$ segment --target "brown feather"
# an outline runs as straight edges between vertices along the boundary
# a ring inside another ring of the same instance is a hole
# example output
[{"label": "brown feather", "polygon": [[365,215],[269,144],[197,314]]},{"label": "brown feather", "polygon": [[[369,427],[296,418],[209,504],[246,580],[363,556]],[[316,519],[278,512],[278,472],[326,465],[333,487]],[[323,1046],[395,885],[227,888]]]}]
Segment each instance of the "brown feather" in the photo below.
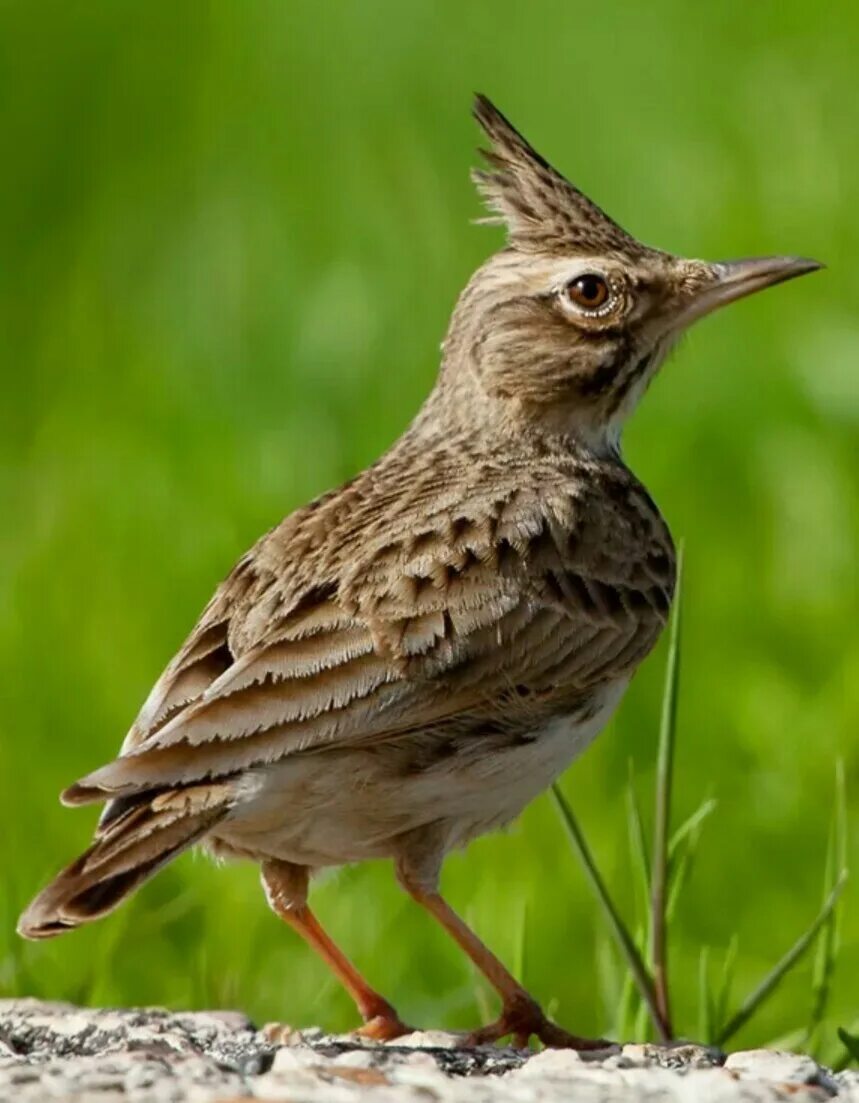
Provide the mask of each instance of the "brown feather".
[{"label": "brown feather", "polygon": [[234,786],[227,783],[158,793],[141,799],[97,835],[92,845],[52,881],[33,901],[19,920],[18,933],[29,939],[48,938],[101,917],[110,911],[166,863],[200,839],[227,815],[235,796]]},{"label": "brown feather", "polygon": [[485,96],[477,95],[474,106],[474,116],[492,142],[492,149],[480,151],[491,167],[487,170],[473,170],[472,176],[488,207],[507,228],[511,245],[522,251],[544,253],[595,252],[621,248],[640,257],[646,249],[548,163]]}]

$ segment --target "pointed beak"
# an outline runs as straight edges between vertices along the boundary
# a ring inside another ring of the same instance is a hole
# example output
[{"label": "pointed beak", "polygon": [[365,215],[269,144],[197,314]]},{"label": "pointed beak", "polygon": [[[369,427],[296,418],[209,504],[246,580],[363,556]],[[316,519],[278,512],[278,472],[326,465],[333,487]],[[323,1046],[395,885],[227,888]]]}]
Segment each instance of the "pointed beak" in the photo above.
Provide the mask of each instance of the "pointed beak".
[{"label": "pointed beak", "polygon": [[717,309],[755,292],[825,267],[822,263],[809,258],[789,256],[777,256],[712,263],[708,265],[712,280],[696,291],[683,317],[684,326]]}]

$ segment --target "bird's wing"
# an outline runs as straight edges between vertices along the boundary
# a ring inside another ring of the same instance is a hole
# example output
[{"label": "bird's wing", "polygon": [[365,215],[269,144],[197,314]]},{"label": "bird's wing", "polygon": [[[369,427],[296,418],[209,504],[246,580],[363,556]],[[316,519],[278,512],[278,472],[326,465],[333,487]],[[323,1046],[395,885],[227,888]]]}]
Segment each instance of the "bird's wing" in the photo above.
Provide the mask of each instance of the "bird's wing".
[{"label": "bird's wing", "polygon": [[[65,795],[73,803],[227,776],[300,752],[391,739],[451,717],[496,712],[509,696],[554,691],[553,672],[562,671],[564,693],[582,692],[629,672],[653,643],[666,617],[673,579],[662,532],[647,518],[646,535],[633,556],[628,531],[612,530],[611,509],[591,510],[587,502],[561,491],[551,496],[510,484],[494,497],[425,514],[395,516],[371,538],[338,547],[329,537],[322,553],[311,557],[316,571],[283,572],[284,538],[303,547],[297,563],[308,561],[296,524],[261,541],[220,588],[191,637],[157,683],[117,760],[84,778]],[[626,512],[613,527],[630,525]]]}]

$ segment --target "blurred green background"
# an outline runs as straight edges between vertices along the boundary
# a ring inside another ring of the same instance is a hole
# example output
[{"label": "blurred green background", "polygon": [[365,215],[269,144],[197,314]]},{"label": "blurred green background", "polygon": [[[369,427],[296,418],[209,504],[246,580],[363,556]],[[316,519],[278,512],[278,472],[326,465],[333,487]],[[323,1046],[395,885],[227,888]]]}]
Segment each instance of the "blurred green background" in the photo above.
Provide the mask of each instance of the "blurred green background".
[{"label": "blurred green background", "polygon": [[[0,182],[0,496],[0,724],[0,991],[103,1003],[240,1006],[255,1018],[350,1027],[354,1010],[317,961],[266,909],[252,866],[217,867],[186,855],[107,921],[54,942],[25,946],[11,932],[17,912],[45,879],[87,843],[93,816],[59,808],[57,790],[112,755],[146,692],[235,558],[282,515],[367,464],[400,433],[432,383],[449,309],[472,269],[501,242],[499,231],[469,225],[480,209],[467,178],[478,136],[468,114],[473,90],[487,91],[550,159],[646,242],[707,258],[794,251],[825,259],[830,269],[734,307],[697,327],[650,392],[626,437],[627,457],[687,544],[688,574],[676,799],[678,819],[710,794],[719,799],[672,933],[678,1026],[694,1034],[698,950],[739,937],[738,996],[760,976],[818,909],[837,755],[845,758],[850,795],[858,788],[859,640],[856,629],[859,175],[856,109],[859,11],[843,2],[582,4],[494,2],[7,2],[0,4],[0,102],[5,153]],[[577,1032],[609,1030],[616,1001],[596,909],[545,797],[505,836],[485,838],[446,863],[447,894],[502,957],[523,959],[524,980]],[[472,1026],[478,1013],[473,976],[451,943],[395,888],[388,866],[353,868],[318,884],[318,913],[403,1016],[422,1024]],[[623,795],[630,758],[649,803],[665,647],[641,671],[615,723],[563,782],[624,907],[632,897]],[[848,888],[832,1018],[846,1024],[858,1015],[859,891]],[[762,1043],[806,1019],[811,966],[802,967],[739,1040]]]}]

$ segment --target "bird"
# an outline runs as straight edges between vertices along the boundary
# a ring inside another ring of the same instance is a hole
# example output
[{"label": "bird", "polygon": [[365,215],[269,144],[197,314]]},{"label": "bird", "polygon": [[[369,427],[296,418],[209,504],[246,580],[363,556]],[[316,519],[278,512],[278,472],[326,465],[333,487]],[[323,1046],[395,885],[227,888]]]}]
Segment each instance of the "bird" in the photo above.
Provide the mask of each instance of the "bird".
[{"label": "bird", "polygon": [[256,861],[269,906],[323,958],[356,1003],[363,1037],[388,1042],[410,1029],[324,930],[307,901],[310,880],[318,871],[371,859],[391,859],[400,885],[443,927],[497,991],[501,1013],[467,1037],[475,1045],[504,1039],[584,1049],[601,1044],[557,1025],[438,891],[440,870],[447,853],[510,823],[573,762],[602,730],[667,621],[676,583],[675,542],[655,502],[621,456],[621,429],[679,337],[698,319],[753,292],[823,267],[804,256],[775,256],[720,262],[685,258],[640,243],[546,161],[485,95],[476,96],[473,112],[489,143],[472,175],[491,222],[505,229],[505,242],[471,277],[454,306],[434,387],[402,436],[377,461],[349,481],[291,513],[238,560],[151,691],[113,761],[87,774],[61,794],[64,805],[104,804],[91,846],[40,892],[20,918],[18,932],[29,940],[55,936],[105,915],[174,857],[198,844],[216,858]]}]

